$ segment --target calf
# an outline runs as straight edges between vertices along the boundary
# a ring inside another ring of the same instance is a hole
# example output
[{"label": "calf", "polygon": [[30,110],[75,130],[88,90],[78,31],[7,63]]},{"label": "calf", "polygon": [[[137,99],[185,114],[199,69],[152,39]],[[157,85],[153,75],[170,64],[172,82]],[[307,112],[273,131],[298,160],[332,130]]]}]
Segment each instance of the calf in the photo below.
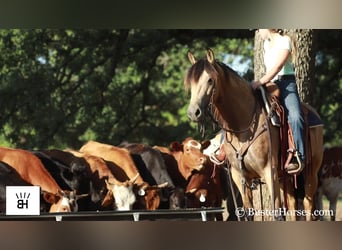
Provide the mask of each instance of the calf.
[{"label": "calf", "polygon": [[92,174],[92,182],[94,185],[94,189],[98,191],[98,195],[101,196],[101,205],[100,210],[107,208],[118,210],[120,211],[125,210],[131,210],[136,199],[133,190],[133,186],[137,176],[130,180],[122,182],[115,177],[113,173],[118,166],[111,162],[106,161],[100,157],[83,153],[73,150],[66,150],[69,152],[78,157],[84,158],[88,163],[90,167]]},{"label": "calf", "polygon": [[[319,181],[315,199],[316,209],[323,210],[322,198],[324,194],[329,201],[329,210],[333,212],[331,216],[331,220],[335,221],[337,201],[338,201],[339,194],[342,190],[342,147],[334,147],[330,148],[325,148],[323,156],[322,166],[318,174],[318,179]],[[320,217],[321,221],[324,217]]]},{"label": "calf", "polygon": [[[117,165],[122,171],[126,176],[122,175],[119,177],[115,175],[120,181],[126,181],[131,179],[136,178],[134,185],[134,191],[139,202],[135,204],[135,208],[141,208],[150,210],[154,210],[158,208],[160,203],[160,187],[154,185],[152,186],[147,183],[143,179],[139,174],[139,172],[128,150],[124,148],[116,147],[112,145],[97,142],[93,141],[90,141],[83,145],[79,151],[85,153],[98,156]],[[141,195],[145,198],[140,199]]]},{"label": "calf", "polygon": [[14,168],[18,173],[21,178],[28,183],[32,185],[39,186],[43,192],[43,197],[51,206],[49,212],[74,212],[78,209],[75,203],[75,197],[76,199],[75,192],[63,191],[45,168],[40,160],[34,155],[28,151],[21,149],[17,149],[2,147],[0,147],[0,161],[2,161]]}]

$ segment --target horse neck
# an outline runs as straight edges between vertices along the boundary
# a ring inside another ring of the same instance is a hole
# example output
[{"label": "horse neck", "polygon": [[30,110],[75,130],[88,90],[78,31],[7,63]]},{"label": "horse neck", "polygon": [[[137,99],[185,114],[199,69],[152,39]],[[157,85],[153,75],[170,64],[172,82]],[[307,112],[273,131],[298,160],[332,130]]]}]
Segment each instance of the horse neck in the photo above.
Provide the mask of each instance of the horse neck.
[{"label": "horse neck", "polygon": [[239,131],[248,128],[253,118],[255,111],[256,100],[251,88],[243,79],[236,76],[231,73],[226,80],[219,81],[217,87],[217,96],[214,100],[216,108],[226,129],[230,130]]}]

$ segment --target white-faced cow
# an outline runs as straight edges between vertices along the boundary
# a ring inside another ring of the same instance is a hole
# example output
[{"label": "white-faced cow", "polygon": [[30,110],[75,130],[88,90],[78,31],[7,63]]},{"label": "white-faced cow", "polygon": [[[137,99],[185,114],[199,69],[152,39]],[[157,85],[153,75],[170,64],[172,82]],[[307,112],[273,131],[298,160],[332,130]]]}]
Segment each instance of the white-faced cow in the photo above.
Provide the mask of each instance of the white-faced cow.
[{"label": "white-faced cow", "polygon": [[115,177],[113,173],[120,171],[119,167],[112,162],[106,161],[102,158],[97,156],[88,154],[73,150],[68,149],[67,151],[78,157],[82,157],[87,161],[90,167],[92,174],[92,182],[96,191],[97,189],[101,201],[101,205],[100,209],[103,210],[112,209],[120,211],[127,210],[131,210],[136,199],[135,195],[133,191],[133,186],[135,181],[138,176],[134,177],[133,179],[121,182]]},{"label": "white-faced cow", "polygon": [[[140,175],[138,170],[128,150],[124,148],[118,147],[112,145],[101,143],[94,141],[90,141],[83,145],[79,151],[85,153],[98,156],[106,160],[114,163],[125,173],[126,177],[122,176],[120,178],[117,174],[113,174],[121,181],[126,181],[131,179],[136,178],[134,185],[134,191],[136,195],[138,202],[134,203],[134,208],[141,209],[154,210],[159,207],[161,195],[159,190],[161,189],[158,185],[154,186],[149,185]],[[143,199],[139,198],[143,197]]]}]

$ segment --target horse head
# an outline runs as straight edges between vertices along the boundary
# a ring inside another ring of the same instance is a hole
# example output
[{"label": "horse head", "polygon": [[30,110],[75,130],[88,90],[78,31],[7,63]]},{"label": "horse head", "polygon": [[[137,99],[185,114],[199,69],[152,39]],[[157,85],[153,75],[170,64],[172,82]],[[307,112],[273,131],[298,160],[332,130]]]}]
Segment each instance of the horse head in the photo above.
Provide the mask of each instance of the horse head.
[{"label": "horse head", "polygon": [[207,58],[203,59],[197,60],[191,52],[188,52],[188,58],[192,65],[187,74],[185,80],[185,85],[187,88],[190,87],[191,93],[191,97],[189,106],[187,112],[187,114],[191,121],[195,122],[199,122],[203,120],[205,115],[205,111],[210,103],[212,96],[214,92],[215,82],[217,79],[217,72],[215,68],[215,59],[214,54],[212,50],[208,49],[207,52]]}]

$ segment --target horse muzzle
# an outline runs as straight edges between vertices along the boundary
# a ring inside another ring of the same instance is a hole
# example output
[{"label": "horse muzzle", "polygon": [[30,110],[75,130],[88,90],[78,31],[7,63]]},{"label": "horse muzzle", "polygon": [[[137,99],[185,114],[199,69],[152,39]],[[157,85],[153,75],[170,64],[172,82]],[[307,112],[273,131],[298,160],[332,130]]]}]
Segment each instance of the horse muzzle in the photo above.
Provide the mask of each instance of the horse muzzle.
[{"label": "horse muzzle", "polygon": [[188,107],[187,114],[188,118],[193,122],[198,122],[202,119],[203,115],[202,109],[197,105],[191,105]]}]

